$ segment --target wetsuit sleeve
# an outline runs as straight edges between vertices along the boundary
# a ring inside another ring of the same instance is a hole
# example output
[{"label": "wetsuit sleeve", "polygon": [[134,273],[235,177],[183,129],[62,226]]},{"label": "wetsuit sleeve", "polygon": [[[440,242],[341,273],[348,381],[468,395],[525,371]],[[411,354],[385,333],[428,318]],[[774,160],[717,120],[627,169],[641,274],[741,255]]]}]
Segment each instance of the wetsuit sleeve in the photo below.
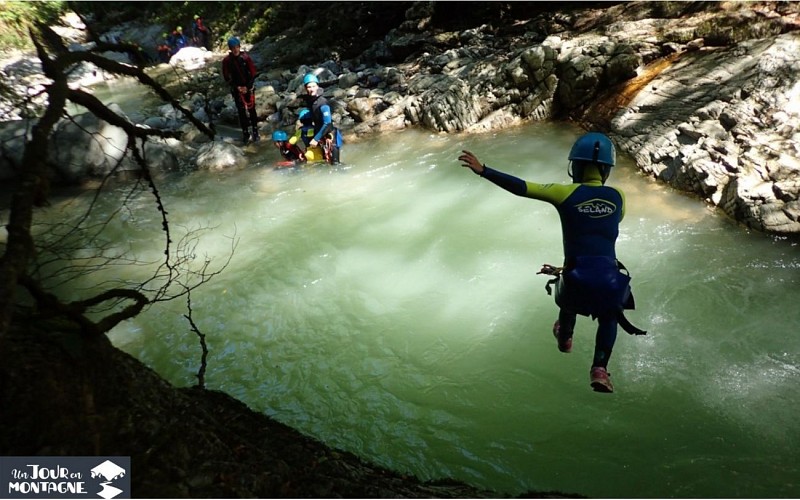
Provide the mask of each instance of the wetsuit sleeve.
[{"label": "wetsuit sleeve", "polygon": [[620,222],[624,219],[626,207],[626,203],[625,196],[622,190],[618,189],[619,188],[614,188],[619,194],[622,200],[622,203],[620,209]]},{"label": "wetsuit sleeve", "polygon": [[320,108],[323,120],[322,126],[313,139],[320,143],[325,134],[329,132],[332,127],[332,120],[330,107],[326,104],[323,104]]},{"label": "wetsuit sleeve", "polygon": [[526,182],[526,197],[546,201],[556,206],[558,206],[566,200],[575,190],[580,184],[576,183],[570,184],[542,184],[530,182]]},{"label": "wetsuit sleeve", "polygon": [[516,177],[493,169],[484,165],[483,177],[500,187],[518,196],[542,200],[550,203],[554,205],[558,205],[564,201],[574,190],[579,184],[570,185],[554,184],[541,184],[525,181]]},{"label": "wetsuit sleeve", "polygon": [[230,58],[229,57],[225,57],[222,62],[222,70],[223,78],[225,82],[230,83],[231,81],[231,77],[229,69],[229,62]]},{"label": "wetsuit sleeve", "polygon": [[525,181],[511,175],[495,170],[484,165],[484,169],[481,176],[498,186],[518,196],[525,196],[527,189]]}]

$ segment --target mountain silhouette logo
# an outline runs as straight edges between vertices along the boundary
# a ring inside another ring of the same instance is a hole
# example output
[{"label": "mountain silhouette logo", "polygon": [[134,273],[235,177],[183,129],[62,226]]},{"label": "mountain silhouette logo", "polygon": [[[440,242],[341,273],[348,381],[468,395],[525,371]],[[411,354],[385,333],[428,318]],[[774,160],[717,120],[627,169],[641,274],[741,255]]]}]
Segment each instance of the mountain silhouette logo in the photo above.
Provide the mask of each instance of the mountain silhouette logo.
[{"label": "mountain silhouette logo", "polygon": [[108,459],[106,461],[91,469],[91,477],[93,478],[102,477],[106,481],[99,484],[104,488],[97,495],[107,500],[114,498],[124,491],[111,485],[114,480],[119,479],[125,476],[126,470]]}]

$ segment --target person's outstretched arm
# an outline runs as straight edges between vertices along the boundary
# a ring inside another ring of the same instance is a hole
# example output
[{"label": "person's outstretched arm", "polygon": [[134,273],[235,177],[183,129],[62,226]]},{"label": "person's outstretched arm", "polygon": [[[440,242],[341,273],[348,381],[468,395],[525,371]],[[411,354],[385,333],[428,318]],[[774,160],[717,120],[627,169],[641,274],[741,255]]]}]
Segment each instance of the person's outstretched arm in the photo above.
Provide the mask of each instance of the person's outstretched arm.
[{"label": "person's outstretched arm", "polygon": [[527,196],[527,183],[523,180],[505,173],[489,168],[484,164],[471,152],[466,150],[462,150],[462,155],[457,159],[462,162],[462,166],[469,168],[475,173],[504,189],[518,196]]}]

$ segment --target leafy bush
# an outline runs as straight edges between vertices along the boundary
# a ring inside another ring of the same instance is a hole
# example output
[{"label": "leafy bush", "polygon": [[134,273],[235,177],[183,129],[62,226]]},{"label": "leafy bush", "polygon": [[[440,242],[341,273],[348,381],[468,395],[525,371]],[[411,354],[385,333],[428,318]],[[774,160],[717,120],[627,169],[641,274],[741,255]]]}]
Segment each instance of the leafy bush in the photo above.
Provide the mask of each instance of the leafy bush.
[{"label": "leafy bush", "polygon": [[28,29],[33,23],[38,21],[51,24],[59,18],[66,10],[66,3],[62,1],[45,1],[27,2],[0,0],[0,50],[6,50],[11,48],[24,49],[32,48],[32,44],[29,38]]}]

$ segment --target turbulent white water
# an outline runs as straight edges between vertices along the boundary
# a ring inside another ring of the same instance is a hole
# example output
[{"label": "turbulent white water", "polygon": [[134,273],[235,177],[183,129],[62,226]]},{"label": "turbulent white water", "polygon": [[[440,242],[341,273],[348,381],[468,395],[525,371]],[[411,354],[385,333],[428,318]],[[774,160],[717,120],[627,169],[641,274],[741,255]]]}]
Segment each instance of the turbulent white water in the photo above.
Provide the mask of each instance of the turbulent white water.
[{"label": "turbulent white water", "polygon": [[[230,253],[232,236],[239,243],[225,272],[192,294],[195,322],[207,336],[210,352],[207,385],[230,393],[253,407],[329,444],[356,453],[380,465],[428,479],[449,477],[514,495],[527,490],[558,490],[596,497],[799,497],[800,489],[800,310],[797,306],[800,255],[794,242],[749,233],[700,203],[636,175],[630,160],[622,156],[610,182],[624,188],[628,204],[617,253],[632,273],[637,306],[628,318],[649,331],[645,338],[620,333],[610,368],[617,391],[611,395],[593,393],[588,383],[595,324],[579,317],[573,354],[558,353],[550,330],[557,311],[537,272],[542,263],[561,263],[560,227],[556,211],[545,203],[515,197],[460,167],[456,159],[462,147],[473,150],[485,163],[527,179],[542,182],[566,182],[566,152],[581,130],[547,123],[484,136],[438,135],[412,130],[343,148],[343,166],[273,170],[278,152],[264,144],[244,171],[192,174],[162,180],[161,189],[173,228],[214,227],[202,235],[195,254],[220,265]],[[112,341],[178,385],[194,384],[200,358],[200,345],[183,317],[185,301],[156,306],[112,331]],[[135,250],[143,260],[160,260],[164,241],[152,199],[143,194],[130,202],[142,211],[122,212],[109,228],[116,247]],[[144,268],[110,270],[105,277],[132,279],[145,275]],[[78,205],[74,202],[54,206],[46,216],[56,220]]]}]

